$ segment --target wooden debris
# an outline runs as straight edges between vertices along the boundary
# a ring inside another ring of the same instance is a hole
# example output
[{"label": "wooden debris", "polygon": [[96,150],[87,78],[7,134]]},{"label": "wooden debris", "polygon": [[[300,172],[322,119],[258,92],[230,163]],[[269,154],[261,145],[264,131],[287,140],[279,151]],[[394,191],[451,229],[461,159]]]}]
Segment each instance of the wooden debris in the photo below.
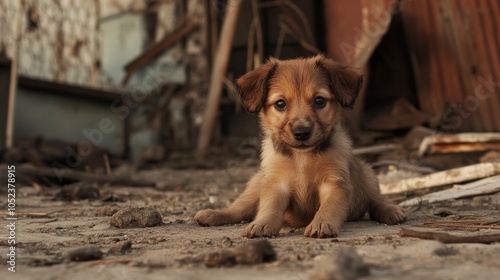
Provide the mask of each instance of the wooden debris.
[{"label": "wooden debris", "polygon": [[361,147],[353,149],[353,155],[357,156],[361,155],[372,154],[380,154],[397,150],[400,146],[396,144],[380,144],[378,145],[369,146],[365,147]]},{"label": "wooden debris", "polygon": [[495,242],[500,242],[500,234],[483,235],[465,236],[456,236],[445,233],[437,232],[419,231],[402,227],[399,232],[399,236],[404,237],[413,237],[422,239],[435,240],[444,243],[482,243],[487,244]]},{"label": "wooden debris", "polygon": [[468,152],[478,152],[492,150],[500,150],[500,133],[462,133],[460,134],[438,134],[429,136],[424,138],[420,145],[419,150],[420,155],[449,153]]},{"label": "wooden debris", "polygon": [[229,0],[225,17],[222,26],[219,40],[213,64],[207,101],[203,121],[198,140],[197,151],[199,153],[203,153],[210,144],[212,139],[218,111],[222,90],[223,80],[226,73],[229,58],[231,50],[234,33],[236,28],[236,24],[242,0]]},{"label": "wooden debris", "polygon": [[424,223],[424,226],[434,228],[462,228],[481,229],[500,229],[500,226],[490,225],[473,225],[454,223]]},{"label": "wooden debris", "polygon": [[58,219],[59,218],[55,218],[51,219],[43,221],[33,221],[28,224],[31,224],[37,223],[40,224],[45,224],[57,221]]},{"label": "wooden debris", "polygon": [[[49,214],[48,213],[36,212],[26,212],[16,211],[14,217],[29,217],[38,218],[44,218],[48,217]],[[0,216],[3,217],[13,217],[13,216],[10,215],[10,212],[0,212]]]},{"label": "wooden debris", "polygon": [[153,45],[146,50],[140,55],[132,61],[125,66],[126,75],[122,81],[122,85],[126,85],[134,73],[145,66],[150,63],[166,50],[172,46],[177,42],[196,28],[198,24],[195,20],[191,19],[187,19],[182,26],[178,28],[172,33],[167,36],[159,42]]},{"label": "wooden debris", "polygon": [[411,199],[400,203],[401,206],[413,206],[418,205],[422,203],[427,203],[427,204],[454,199],[465,198],[474,196],[483,195],[494,193],[500,191],[500,175],[473,182],[468,184],[460,185],[455,185],[453,188],[441,191],[428,194],[424,196]]},{"label": "wooden debris", "polygon": [[383,194],[390,194],[429,188],[454,184],[462,182],[475,180],[500,174],[500,162],[491,162],[489,163],[481,163],[447,170],[413,178],[410,178],[396,182],[384,184],[380,184],[380,189]]},{"label": "wooden debris", "polygon": [[37,192],[39,194],[43,193],[43,189],[42,188],[39,184],[35,182],[31,182],[31,184],[33,187]]},{"label": "wooden debris", "polygon": [[111,175],[111,169],[109,159],[109,157],[107,153],[106,152],[103,156],[105,166],[106,174],[107,176]]},{"label": "wooden debris", "polygon": [[63,179],[81,181],[93,183],[99,183],[101,184],[108,183],[111,185],[134,186],[155,186],[155,183],[143,180],[135,180],[131,178],[127,177],[109,176],[105,175],[93,174],[72,170],[68,169],[46,168],[26,166],[19,166],[16,170],[19,174],[23,174],[25,176],[42,176],[56,178],[63,180]]},{"label": "wooden debris", "polygon": [[436,172],[436,170],[430,167],[415,165],[404,161],[392,160],[380,160],[370,165],[373,167],[378,167],[386,165],[395,166],[400,170],[405,170],[413,172],[425,174],[432,173]]}]

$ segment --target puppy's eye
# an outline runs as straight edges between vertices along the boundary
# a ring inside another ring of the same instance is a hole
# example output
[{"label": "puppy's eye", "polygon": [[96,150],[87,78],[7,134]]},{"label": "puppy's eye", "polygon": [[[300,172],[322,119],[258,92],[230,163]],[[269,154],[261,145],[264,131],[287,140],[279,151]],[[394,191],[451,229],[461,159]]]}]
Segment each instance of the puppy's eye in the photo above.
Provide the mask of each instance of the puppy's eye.
[{"label": "puppy's eye", "polygon": [[283,100],[280,100],[276,101],[274,105],[277,110],[281,111],[285,110],[287,106],[286,107],[286,102]]},{"label": "puppy's eye", "polygon": [[314,100],[314,107],[318,108],[322,108],[325,107],[326,103],[326,99],[322,97],[316,97]]}]

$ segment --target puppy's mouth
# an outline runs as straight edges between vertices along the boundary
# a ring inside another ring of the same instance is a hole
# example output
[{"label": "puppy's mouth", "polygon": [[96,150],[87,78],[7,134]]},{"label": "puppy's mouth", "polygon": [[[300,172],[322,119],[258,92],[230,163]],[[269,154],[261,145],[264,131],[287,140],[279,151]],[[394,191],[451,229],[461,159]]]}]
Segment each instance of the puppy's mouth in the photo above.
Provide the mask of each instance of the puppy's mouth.
[{"label": "puppy's mouth", "polygon": [[313,143],[308,143],[304,141],[305,142],[300,142],[296,141],[298,142],[292,144],[290,143],[286,143],[289,147],[296,150],[307,151],[314,148],[320,144],[320,141],[317,141]]},{"label": "puppy's mouth", "polygon": [[315,146],[316,145],[305,144],[303,141],[301,144],[297,145],[291,145],[291,147],[296,149],[303,150],[311,148]]}]

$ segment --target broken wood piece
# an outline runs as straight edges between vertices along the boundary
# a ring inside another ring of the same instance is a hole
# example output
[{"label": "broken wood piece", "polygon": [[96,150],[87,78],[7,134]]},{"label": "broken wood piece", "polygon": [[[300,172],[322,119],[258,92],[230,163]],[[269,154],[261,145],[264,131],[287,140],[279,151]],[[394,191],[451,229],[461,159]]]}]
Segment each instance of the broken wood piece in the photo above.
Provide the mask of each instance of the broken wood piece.
[{"label": "broken wood piece", "polygon": [[380,145],[375,145],[371,146],[361,147],[353,149],[353,155],[357,156],[361,155],[370,154],[380,154],[397,150],[399,146],[400,145],[394,144],[378,144]]},{"label": "broken wood piece", "polygon": [[93,174],[88,173],[69,169],[47,168],[34,167],[24,166],[20,166],[15,171],[26,176],[42,176],[56,178],[60,180],[69,180],[82,181],[91,183],[93,182],[102,184],[107,183],[111,185],[136,186],[155,186],[155,183],[143,180],[135,180],[131,178],[125,177],[109,176],[105,175]]},{"label": "broken wood piece", "polygon": [[417,197],[406,201],[401,202],[400,205],[405,207],[419,205],[423,203],[429,204],[449,200],[463,198],[494,193],[500,191],[500,175],[487,178],[467,184],[459,185],[455,185],[453,188],[449,189],[428,194],[421,197]]},{"label": "broken wood piece", "polygon": [[111,175],[111,169],[110,164],[109,157],[107,153],[106,152],[103,156],[105,166],[106,174],[107,176]]},{"label": "broken wood piece", "polygon": [[475,219],[471,220],[440,220],[425,222],[424,225],[439,224],[445,223],[452,224],[463,224],[482,225],[488,225],[493,224],[500,223],[500,220],[495,220],[487,221]]},{"label": "broken wood piece", "polygon": [[424,222],[424,226],[434,228],[442,228],[440,227],[447,228],[462,228],[481,229],[500,229],[500,226],[490,225],[472,225],[468,224],[452,223],[433,223],[429,224]]},{"label": "broken wood piece", "polygon": [[434,173],[437,171],[436,170],[430,167],[422,166],[415,165],[404,161],[396,160],[381,160],[371,164],[372,167],[389,166],[395,166],[399,169],[405,170],[418,173],[426,174],[430,173]]},{"label": "broken wood piece", "polygon": [[55,218],[51,219],[43,221],[34,221],[27,224],[32,224],[36,223],[41,224],[45,224],[57,221],[58,219],[59,218]]},{"label": "broken wood piece", "polygon": [[16,211],[14,214],[16,215],[11,215],[11,212],[0,212],[0,216],[3,217],[26,217],[43,218],[48,217],[48,213],[34,212],[26,212]]},{"label": "broken wood piece", "polygon": [[227,3],[227,8],[223,23],[211,73],[209,89],[203,121],[200,131],[197,146],[197,151],[199,154],[203,153],[210,144],[213,136],[222,90],[223,81],[226,73],[229,58],[232,46],[233,39],[240,8],[242,0],[229,0]]},{"label": "broken wood piece", "polygon": [[31,182],[31,184],[33,187],[37,192],[39,194],[43,193],[43,189],[42,188],[39,184],[35,182]]},{"label": "broken wood piece", "polygon": [[435,232],[419,231],[406,228],[402,227],[399,232],[399,237],[413,237],[422,239],[435,240],[444,243],[480,243],[487,244],[500,241],[500,234],[483,235],[465,236],[456,236],[445,233]]},{"label": "broken wood piece", "polygon": [[429,136],[424,138],[419,147],[419,155],[439,154],[446,153],[471,152],[478,152],[492,150],[500,150],[500,133],[461,133],[459,134],[438,134]]},{"label": "broken wood piece", "polygon": [[146,50],[140,55],[125,66],[126,75],[122,81],[122,85],[126,85],[134,73],[145,66],[150,63],[160,55],[166,50],[172,46],[185,36],[195,29],[199,25],[196,21],[192,19],[187,19],[184,24],[168,35],[164,39],[157,43],[153,45]]},{"label": "broken wood piece", "polygon": [[432,188],[433,187],[449,185],[462,182],[475,180],[500,174],[500,162],[492,162],[488,163],[481,163],[458,168],[451,169],[422,176],[401,180],[401,181],[384,184],[380,184],[380,189],[383,194],[390,194],[416,190]]}]

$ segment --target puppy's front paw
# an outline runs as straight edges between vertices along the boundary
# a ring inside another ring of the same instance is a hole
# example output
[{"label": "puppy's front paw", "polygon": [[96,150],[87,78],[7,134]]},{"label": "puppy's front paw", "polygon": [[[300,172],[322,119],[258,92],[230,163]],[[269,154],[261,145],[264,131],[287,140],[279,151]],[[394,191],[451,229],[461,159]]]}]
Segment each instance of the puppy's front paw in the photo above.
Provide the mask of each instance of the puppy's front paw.
[{"label": "puppy's front paw", "polygon": [[305,228],[304,235],[304,236],[308,237],[317,238],[329,238],[336,237],[338,231],[333,224],[323,221],[314,221],[314,220]]},{"label": "puppy's front paw", "polygon": [[244,230],[242,236],[245,237],[249,238],[264,237],[270,237],[279,235],[280,227],[271,225],[269,224],[252,222],[252,223],[247,226]]},{"label": "puppy's front paw", "polygon": [[194,220],[198,225],[203,226],[212,226],[223,225],[229,223],[227,215],[219,210],[216,210],[208,209],[206,210],[202,210],[200,211],[195,215]]},{"label": "puppy's front paw", "polygon": [[406,214],[402,208],[396,205],[384,205],[384,207],[380,207],[374,211],[373,212],[373,219],[376,221],[390,225],[398,224],[403,222],[406,218]]}]

